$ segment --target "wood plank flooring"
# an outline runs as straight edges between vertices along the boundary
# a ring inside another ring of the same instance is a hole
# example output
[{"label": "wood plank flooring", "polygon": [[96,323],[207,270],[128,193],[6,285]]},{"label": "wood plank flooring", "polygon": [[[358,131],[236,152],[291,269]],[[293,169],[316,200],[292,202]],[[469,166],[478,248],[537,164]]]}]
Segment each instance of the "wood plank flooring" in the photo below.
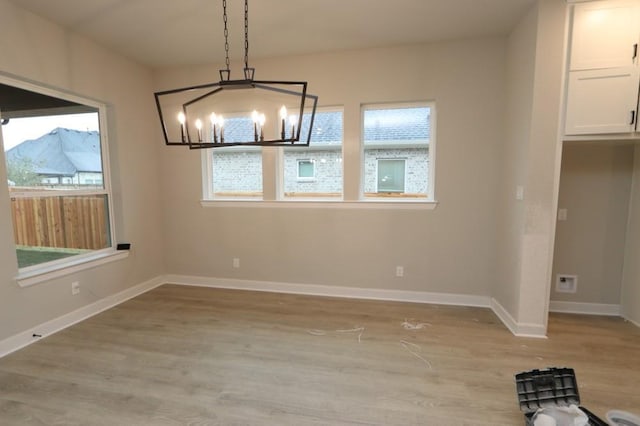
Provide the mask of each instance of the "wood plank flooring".
[{"label": "wood plank flooring", "polygon": [[[612,408],[640,413],[640,329],[618,318],[552,314],[548,339],[514,338],[489,309],[328,298],[165,285],[0,359],[0,425],[448,425],[500,426],[524,425],[515,394],[514,373],[537,368],[565,366],[575,368],[583,405],[601,417]],[[402,326],[410,325],[422,327],[410,331]]]}]

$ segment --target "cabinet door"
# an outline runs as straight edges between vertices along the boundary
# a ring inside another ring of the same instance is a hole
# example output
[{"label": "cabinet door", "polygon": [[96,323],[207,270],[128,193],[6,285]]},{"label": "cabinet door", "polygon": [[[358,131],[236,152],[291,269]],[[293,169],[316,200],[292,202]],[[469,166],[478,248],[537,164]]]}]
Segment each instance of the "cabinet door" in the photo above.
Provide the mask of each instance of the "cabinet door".
[{"label": "cabinet door", "polygon": [[598,70],[580,71],[570,71],[569,76],[565,129],[565,135],[620,133],[632,132],[636,129],[638,94],[640,79],[640,72],[638,67],[630,66],[628,67]]},{"label": "cabinet door", "polygon": [[637,63],[637,52],[640,35],[639,7],[640,1],[626,0],[618,1],[601,1],[577,4],[574,8],[571,47],[570,70],[580,70],[627,66]]}]

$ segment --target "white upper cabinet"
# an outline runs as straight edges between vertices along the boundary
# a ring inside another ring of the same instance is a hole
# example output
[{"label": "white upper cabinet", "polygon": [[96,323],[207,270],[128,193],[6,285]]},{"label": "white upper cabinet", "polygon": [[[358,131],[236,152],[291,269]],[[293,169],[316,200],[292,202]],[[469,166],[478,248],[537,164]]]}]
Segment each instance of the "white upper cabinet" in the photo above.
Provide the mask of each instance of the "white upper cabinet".
[{"label": "white upper cabinet", "polygon": [[640,86],[639,44],[640,38],[640,0],[603,0],[574,4],[573,9],[570,43],[568,82],[566,102],[565,135],[594,135],[626,133],[636,137],[638,130],[638,97]]},{"label": "white upper cabinet", "polygon": [[625,0],[623,1],[600,1],[577,4],[574,10],[571,43],[570,70],[580,70],[619,67],[637,64],[638,58],[638,44],[640,40],[640,26],[638,1]]},{"label": "white upper cabinet", "polygon": [[565,133],[570,135],[626,133],[635,131],[637,119],[637,100],[638,86],[640,79],[640,69],[636,67],[623,67],[599,70],[590,70],[570,72],[567,101]]}]

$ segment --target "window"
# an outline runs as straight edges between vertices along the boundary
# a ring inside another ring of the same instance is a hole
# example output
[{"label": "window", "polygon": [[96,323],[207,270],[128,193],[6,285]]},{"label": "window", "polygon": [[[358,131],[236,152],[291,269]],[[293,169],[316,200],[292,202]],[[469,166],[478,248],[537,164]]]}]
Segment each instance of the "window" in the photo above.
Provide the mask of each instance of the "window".
[{"label": "window", "polygon": [[[205,150],[210,153],[211,163],[208,167],[212,171],[210,179],[210,197],[217,199],[231,199],[235,198],[250,199],[262,199],[263,194],[262,171],[262,148],[253,146],[237,146]],[[249,113],[224,118],[225,139],[229,142],[235,142],[253,139],[253,122]]]},{"label": "window", "polygon": [[[401,208],[434,208],[435,104],[431,102],[362,105],[361,110],[361,138],[344,142],[344,113],[341,107],[324,107],[317,109],[309,147],[282,146],[275,148],[264,148],[248,146],[203,150],[203,205],[210,205],[209,200],[305,201],[336,201],[348,203],[369,202],[365,208],[380,208],[373,201],[384,203],[396,202],[405,204]],[[235,117],[245,133],[237,140],[252,140],[254,136],[250,112]],[[361,161],[359,170],[344,170],[343,145],[349,144],[350,166],[358,157]],[[306,113],[303,117],[302,134],[309,134],[308,124],[311,116]],[[234,131],[233,119],[225,119],[225,128],[230,136]],[[352,189],[345,200],[343,196],[344,178]],[[360,194],[356,191],[360,182]],[[389,204],[389,208],[400,207]]]},{"label": "window", "polygon": [[[283,199],[292,200],[329,199],[342,198],[343,182],[342,148],[343,130],[343,113],[341,109],[322,108],[316,111],[315,121],[309,147],[284,147],[283,152]],[[304,123],[309,123],[310,119],[303,119],[302,135],[307,133]]]},{"label": "window", "polygon": [[0,101],[3,122],[2,130],[17,257],[21,273],[33,271],[45,264],[65,266],[68,262],[62,259],[88,257],[96,252],[112,250],[113,232],[105,138],[99,127],[105,109],[103,105],[43,89],[43,93],[12,86],[0,84],[3,95]]},{"label": "window", "polygon": [[430,102],[420,104],[368,105],[363,108],[363,145],[364,149],[363,162],[363,189],[365,199],[380,199],[385,197],[396,199],[416,199],[433,200],[433,185],[431,161],[433,148],[432,141],[432,118],[435,107]]},{"label": "window", "polygon": [[377,190],[378,193],[385,193],[396,192],[403,193],[405,186],[405,166],[406,160],[390,159],[378,159],[378,167]]},{"label": "window", "polygon": [[298,181],[310,181],[314,180],[315,176],[315,160],[297,160],[298,170],[297,175]]},{"label": "window", "polygon": [[262,185],[262,152],[261,148],[255,147],[247,147],[235,146],[237,147],[220,148],[212,149],[212,186],[213,198],[220,199],[233,198],[262,199],[263,192]]}]

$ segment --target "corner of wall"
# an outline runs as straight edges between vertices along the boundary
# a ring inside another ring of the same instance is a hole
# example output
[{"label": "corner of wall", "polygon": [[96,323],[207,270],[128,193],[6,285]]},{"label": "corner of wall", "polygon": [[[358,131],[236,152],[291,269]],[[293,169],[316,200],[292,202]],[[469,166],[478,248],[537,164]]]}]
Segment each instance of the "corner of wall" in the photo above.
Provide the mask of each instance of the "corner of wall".
[{"label": "corner of wall", "polygon": [[546,338],[546,326],[538,324],[518,323],[511,314],[501,305],[499,301],[494,298],[491,298],[491,308],[496,315],[511,332],[517,337],[540,338]]}]

